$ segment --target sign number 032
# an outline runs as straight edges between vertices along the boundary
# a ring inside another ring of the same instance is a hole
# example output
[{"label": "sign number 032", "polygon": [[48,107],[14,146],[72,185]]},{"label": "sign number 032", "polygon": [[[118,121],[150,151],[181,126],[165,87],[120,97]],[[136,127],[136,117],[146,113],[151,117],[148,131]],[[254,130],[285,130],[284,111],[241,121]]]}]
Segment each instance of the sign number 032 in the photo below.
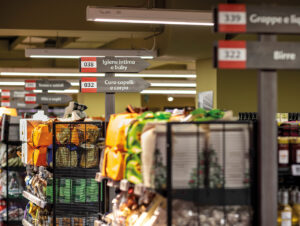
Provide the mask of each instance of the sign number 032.
[{"label": "sign number 032", "polygon": [[81,84],[81,88],[87,89],[90,88],[97,88],[97,82],[82,82]]}]

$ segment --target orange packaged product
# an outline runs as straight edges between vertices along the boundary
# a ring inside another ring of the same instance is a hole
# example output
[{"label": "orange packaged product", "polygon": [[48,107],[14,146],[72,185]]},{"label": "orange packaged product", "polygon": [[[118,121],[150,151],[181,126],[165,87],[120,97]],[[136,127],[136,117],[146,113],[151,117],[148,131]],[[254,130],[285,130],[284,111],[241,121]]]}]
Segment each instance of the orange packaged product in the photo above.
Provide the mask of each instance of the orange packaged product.
[{"label": "orange packaged product", "polygon": [[46,146],[46,147],[52,144],[52,134],[51,129],[48,124],[38,124],[32,131],[32,143],[34,147]]},{"label": "orange packaged product", "polygon": [[106,136],[106,146],[108,147],[112,147],[116,148],[121,151],[124,151],[125,147],[125,141],[126,139],[125,134],[126,130],[129,125],[139,114],[135,113],[125,113],[123,114],[115,114],[111,115],[108,126]]},{"label": "orange packaged product", "polygon": [[119,151],[115,148],[106,147],[103,160],[102,168],[101,172],[102,176],[111,178],[112,179],[118,181],[123,179],[124,178],[125,166],[125,154],[127,153]]},{"label": "orange packaged product", "polygon": [[33,154],[33,165],[36,166],[47,166],[47,147],[39,147],[38,149],[34,149]]}]

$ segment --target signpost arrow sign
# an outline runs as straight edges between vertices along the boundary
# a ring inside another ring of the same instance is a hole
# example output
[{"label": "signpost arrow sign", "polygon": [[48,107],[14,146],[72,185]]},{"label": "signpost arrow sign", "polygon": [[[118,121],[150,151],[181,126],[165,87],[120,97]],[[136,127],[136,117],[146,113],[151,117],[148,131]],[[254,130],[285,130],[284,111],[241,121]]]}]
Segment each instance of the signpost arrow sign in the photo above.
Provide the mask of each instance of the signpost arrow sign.
[{"label": "signpost arrow sign", "polygon": [[111,72],[118,73],[137,73],[143,70],[149,66],[150,64],[144,60],[140,58],[132,57],[107,57],[103,58],[99,57],[82,57],[80,61],[80,72],[91,73],[107,73]]},{"label": "signpost arrow sign", "polygon": [[25,90],[63,90],[67,89],[71,87],[71,85],[68,81],[64,80],[25,80]]},{"label": "signpost arrow sign", "polygon": [[33,109],[39,106],[37,105],[39,104],[27,104],[23,102],[17,101],[13,101],[11,102],[10,103],[10,107],[20,109]]},{"label": "signpost arrow sign", "polygon": [[71,101],[72,101],[72,99],[71,97],[67,95],[57,94],[51,94],[45,93],[47,94],[26,94],[25,97],[25,103],[30,104],[51,104],[66,104]]},{"label": "signpost arrow sign", "polygon": [[300,7],[278,6],[257,6],[253,5],[237,4],[219,4],[215,12],[214,19],[216,32],[231,33],[275,33],[281,33],[300,34]]},{"label": "signpost arrow sign", "polygon": [[141,78],[113,77],[103,77],[105,78],[97,77],[89,77],[85,78],[85,77],[81,79],[81,84],[80,88],[82,93],[99,93],[103,92],[106,93],[125,92],[123,93],[132,92],[140,92],[150,86],[150,84]]},{"label": "signpost arrow sign", "polygon": [[223,69],[266,69],[300,69],[300,43],[286,42],[257,42],[235,41],[219,41],[217,45],[215,57],[216,67]]}]

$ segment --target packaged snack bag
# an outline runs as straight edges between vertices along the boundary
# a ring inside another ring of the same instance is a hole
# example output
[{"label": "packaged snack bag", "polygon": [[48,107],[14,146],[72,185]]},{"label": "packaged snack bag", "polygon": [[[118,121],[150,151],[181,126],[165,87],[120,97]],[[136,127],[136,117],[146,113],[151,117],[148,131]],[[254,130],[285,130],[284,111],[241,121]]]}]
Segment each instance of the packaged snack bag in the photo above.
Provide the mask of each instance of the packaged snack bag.
[{"label": "packaged snack bag", "polygon": [[106,139],[106,146],[110,147],[114,147],[121,151],[125,150],[124,149],[125,143],[125,132],[127,128],[131,121],[135,119],[138,115],[139,114],[133,113],[125,113],[123,114],[117,114],[111,115],[107,130]]},{"label": "packaged snack bag", "polygon": [[125,152],[119,151],[118,149],[114,148],[106,147],[103,160],[101,174],[102,172],[102,176],[111,178],[112,179],[118,181],[124,178],[125,162]]},{"label": "packaged snack bag", "polygon": [[50,146],[48,145],[52,144],[52,134],[48,125],[46,124],[40,124],[35,127],[34,128],[32,132],[32,143],[34,147],[46,146]]}]

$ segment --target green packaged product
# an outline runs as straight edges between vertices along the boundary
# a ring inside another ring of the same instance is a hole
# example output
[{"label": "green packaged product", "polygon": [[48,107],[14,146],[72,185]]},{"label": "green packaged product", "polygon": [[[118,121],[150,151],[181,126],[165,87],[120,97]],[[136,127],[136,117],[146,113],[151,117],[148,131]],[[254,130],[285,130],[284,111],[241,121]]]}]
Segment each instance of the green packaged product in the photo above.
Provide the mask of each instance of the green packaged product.
[{"label": "green packaged product", "polygon": [[153,112],[145,112],[140,116],[129,126],[126,139],[126,146],[127,152],[125,162],[126,162],[125,177],[129,182],[136,184],[143,183],[142,179],[141,168],[141,154],[142,150],[141,145],[141,137],[143,130],[145,126],[148,122],[163,121],[168,121],[171,116],[171,114],[167,112],[158,112],[154,114]]}]

